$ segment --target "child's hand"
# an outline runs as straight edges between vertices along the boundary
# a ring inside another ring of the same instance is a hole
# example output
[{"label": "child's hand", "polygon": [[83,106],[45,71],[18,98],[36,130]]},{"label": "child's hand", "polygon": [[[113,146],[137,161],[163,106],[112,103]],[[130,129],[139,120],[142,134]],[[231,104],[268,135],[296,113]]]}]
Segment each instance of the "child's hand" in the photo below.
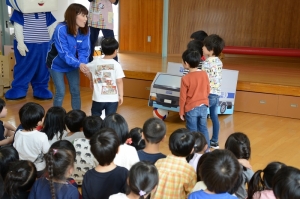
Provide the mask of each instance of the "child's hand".
[{"label": "child's hand", "polygon": [[180,115],[180,118],[183,122],[184,120],[184,115]]},{"label": "child's hand", "polygon": [[123,104],[123,96],[119,96],[119,106]]},{"label": "child's hand", "polygon": [[250,163],[247,159],[238,159],[239,163],[243,166],[249,169],[252,169],[252,167]]}]

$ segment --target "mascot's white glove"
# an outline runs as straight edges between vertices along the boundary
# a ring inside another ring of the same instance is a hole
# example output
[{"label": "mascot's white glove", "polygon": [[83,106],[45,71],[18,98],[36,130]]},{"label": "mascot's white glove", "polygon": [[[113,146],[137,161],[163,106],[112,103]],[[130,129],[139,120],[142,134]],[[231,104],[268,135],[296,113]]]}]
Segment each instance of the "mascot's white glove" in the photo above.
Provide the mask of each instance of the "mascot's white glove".
[{"label": "mascot's white glove", "polygon": [[24,42],[23,30],[23,26],[17,23],[14,23],[15,36],[18,43],[17,46],[17,48],[22,56],[26,56],[26,52],[30,52],[29,51],[27,47]]},{"label": "mascot's white glove", "polygon": [[56,23],[51,24],[49,27],[48,25],[48,30],[50,38],[51,41],[51,39],[53,34],[56,26]]}]

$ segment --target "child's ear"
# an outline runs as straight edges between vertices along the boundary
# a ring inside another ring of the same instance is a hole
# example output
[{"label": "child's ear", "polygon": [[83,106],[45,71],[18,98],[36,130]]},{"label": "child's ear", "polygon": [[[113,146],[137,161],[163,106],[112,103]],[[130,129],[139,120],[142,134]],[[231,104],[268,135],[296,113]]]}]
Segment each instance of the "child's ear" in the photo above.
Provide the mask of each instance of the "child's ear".
[{"label": "child's ear", "polygon": [[203,153],[204,152],[208,149],[208,144],[206,144],[203,149]]},{"label": "child's ear", "polygon": [[146,140],[145,139],[144,134],[142,131],[141,135],[142,139]]},{"label": "child's ear", "polygon": [[166,135],[162,138],[161,142],[164,142],[165,138],[166,140]]},{"label": "child's ear", "polygon": [[190,153],[191,154],[193,154],[194,150],[194,146]]}]

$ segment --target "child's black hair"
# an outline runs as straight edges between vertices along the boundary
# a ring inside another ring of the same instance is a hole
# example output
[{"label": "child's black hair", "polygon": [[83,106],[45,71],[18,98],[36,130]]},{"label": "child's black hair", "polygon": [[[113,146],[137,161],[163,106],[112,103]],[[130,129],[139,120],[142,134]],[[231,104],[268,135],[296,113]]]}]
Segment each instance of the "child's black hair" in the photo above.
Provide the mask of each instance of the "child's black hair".
[{"label": "child's black hair", "polygon": [[201,30],[199,31],[193,32],[190,37],[192,39],[197,40],[203,42],[203,41],[208,35],[205,31]]},{"label": "child's black hair", "polygon": [[5,101],[1,98],[0,99],[0,113],[1,113],[3,109],[6,105]]},{"label": "child's black hair", "polygon": [[136,195],[140,195],[139,199],[144,199],[158,184],[159,180],[158,171],[156,167],[152,164],[150,162],[140,161],[133,165],[130,170],[128,176],[128,195],[131,191],[132,192]]},{"label": "child's black hair", "polygon": [[83,122],[83,132],[86,138],[89,139],[96,133],[100,131],[102,127],[103,120],[98,116],[89,116],[85,118]]},{"label": "child's black hair", "polygon": [[299,199],[300,197],[300,170],[297,168],[289,166],[288,166],[281,168],[275,175],[272,182],[273,190],[275,197],[281,199]]},{"label": "child's black hair", "polygon": [[0,177],[0,197],[1,199],[4,193],[4,184],[1,174]]},{"label": "child's black hair", "polygon": [[72,143],[66,140],[61,140],[52,144],[47,154],[45,154],[46,166],[46,170],[48,173],[49,180],[50,184],[51,194],[52,199],[55,199],[55,190],[53,182],[53,180],[58,180],[60,181],[68,179],[66,175],[65,177],[67,170],[71,168],[69,167],[74,167],[74,165],[76,154],[75,149]]},{"label": "child's black hair", "polygon": [[143,134],[146,141],[150,143],[156,144],[160,142],[165,137],[166,133],[166,126],[164,122],[161,119],[157,118],[150,118],[144,123],[143,128]]},{"label": "child's black hair", "polygon": [[119,44],[117,40],[115,38],[111,37],[107,38],[106,38],[102,40],[101,45],[101,49],[105,56],[106,55],[111,55],[119,48]]},{"label": "child's black hair", "polygon": [[190,49],[195,50],[199,52],[201,57],[203,56],[203,49],[202,51],[203,43],[201,41],[197,40],[193,40],[189,42],[187,46],[187,49]]},{"label": "child's black hair", "polygon": [[195,153],[198,153],[204,150],[204,149],[207,144],[207,142],[204,136],[201,132],[192,132],[192,134],[194,137],[195,142],[194,146],[194,150],[193,153],[188,156],[187,155],[187,160],[188,162],[193,158]]},{"label": "child's black hair", "polygon": [[64,132],[66,130],[65,123],[66,110],[62,107],[52,107],[50,108],[49,108],[45,116],[42,132],[46,133],[47,137],[48,135],[48,140],[51,140],[55,137],[53,136],[57,136],[58,139],[56,140],[61,140]]},{"label": "child's black hair", "polygon": [[119,145],[119,139],[116,133],[113,129],[109,128],[102,128],[99,133],[94,134],[90,140],[91,149],[90,147],[90,149],[92,153],[98,162],[100,166],[106,166],[112,163],[118,151]]},{"label": "child's black hair", "polygon": [[21,160],[16,162],[11,166],[9,171],[6,176],[5,181],[5,191],[7,195],[11,198],[18,198],[19,193],[29,191],[34,183],[37,177],[37,171],[35,166],[31,161],[25,160]]},{"label": "child's black hair", "polygon": [[129,144],[134,147],[135,147],[137,151],[140,150],[144,149],[145,147],[145,141],[146,140],[142,139],[142,128],[136,127],[132,129],[131,129],[129,133],[129,135],[131,139],[132,143]]},{"label": "child's black hair", "polygon": [[169,148],[172,154],[176,156],[182,157],[186,157],[191,153],[194,146],[195,140],[194,142],[194,137],[191,132],[187,129],[183,128],[181,128],[176,130],[170,135],[169,142]]},{"label": "child's black hair", "polygon": [[114,113],[107,116],[106,117],[103,122],[103,127],[105,127],[113,129],[116,133],[119,139],[120,144],[124,144],[128,138],[129,136],[129,132],[128,125],[124,117],[117,113]]},{"label": "child's black hair", "polygon": [[0,172],[3,180],[4,180],[7,173],[12,163],[13,163],[19,160],[19,155],[16,149],[12,146],[2,146],[4,147],[0,147]]},{"label": "child's black hair", "polygon": [[200,172],[201,178],[207,187],[208,190],[217,194],[220,193],[229,192],[236,184],[239,179],[241,172],[241,168],[239,163],[235,156],[231,152],[227,150],[215,150],[208,155],[208,156],[203,162],[200,167]]},{"label": "child's black hair", "polygon": [[23,105],[19,111],[20,118],[21,124],[23,128],[24,129],[28,131],[32,131],[33,129],[37,127],[38,122],[42,121],[43,118],[45,114],[45,111],[43,107],[39,104],[32,102],[31,102]]},{"label": "child's black hair", "polygon": [[193,68],[197,68],[199,65],[201,57],[199,52],[197,50],[191,49],[187,49],[187,50],[183,52],[182,57],[183,62],[189,64],[190,67]]},{"label": "child's black hair", "polygon": [[72,110],[68,112],[65,117],[65,123],[68,129],[72,132],[77,132],[81,131],[83,126],[83,122],[86,117],[86,113],[84,111],[80,110]]},{"label": "child's black hair", "polygon": [[256,171],[252,177],[248,185],[248,199],[252,199],[255,192],[257,192],[265,190],[272,190],[272,181],[274,177],[278,170],[285,166],[287,166],[286,165],[280,162],[270,162],[265,169]]},{"label": "child's black hair", "polygon": [[250,159],[251,151],[250,141],[246,134],[239,132],[238,132],[231,134],[227,139],[225,145],[225,149],[227,149],[231,151],[236,157],[238,159],[245,159],[249,160]]},{"label": "child's black hair", "polygon": [[218,56],[220,55],[225,45],[225,43],[223,39],[218,35],[214,34],[208,36],[204,39],[203,44],[207,49],[209,51],[213,50],[213,55]]}]

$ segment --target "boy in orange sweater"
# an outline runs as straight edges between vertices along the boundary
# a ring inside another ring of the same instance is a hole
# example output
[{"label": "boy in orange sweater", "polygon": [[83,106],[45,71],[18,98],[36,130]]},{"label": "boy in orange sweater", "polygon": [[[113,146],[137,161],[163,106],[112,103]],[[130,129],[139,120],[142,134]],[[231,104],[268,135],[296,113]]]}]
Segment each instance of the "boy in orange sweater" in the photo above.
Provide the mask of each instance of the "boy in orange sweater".
[{"label": "boy in orange sweater", "polygon": [[192,132],[201,132],[205,137],[208,144],[210,143],[207,126],[207,109],[209,104],[208,100],[208,96],[210,92],[210,86],[208,76],[206,72],[202,71],[197,68],[199,64],[200,60],[200,56],[199,52],[194,50],[188,49],[182,55],[182,59],[184,68],[189,70],[188,74],[182,77],[181,81],[180,94],[180,103],[179,101],[180,109],[180,117],[184,122],[184,115],[186,120],[186,127]]}]

